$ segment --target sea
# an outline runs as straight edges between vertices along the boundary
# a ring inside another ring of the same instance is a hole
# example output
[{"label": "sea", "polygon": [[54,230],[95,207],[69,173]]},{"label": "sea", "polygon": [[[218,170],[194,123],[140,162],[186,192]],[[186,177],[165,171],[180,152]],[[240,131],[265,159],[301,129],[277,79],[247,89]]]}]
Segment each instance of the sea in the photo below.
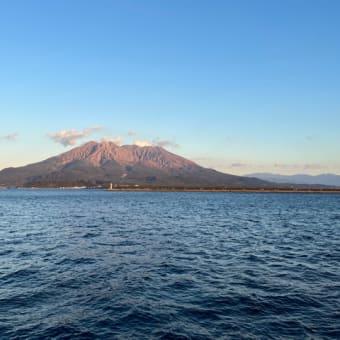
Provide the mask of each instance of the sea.
[{"label": "sea", "polygon": [[110,192],[102,190],[18,190],[0,190],[0,339],[340,339],[340,194],[294,193],[120,192]]}]

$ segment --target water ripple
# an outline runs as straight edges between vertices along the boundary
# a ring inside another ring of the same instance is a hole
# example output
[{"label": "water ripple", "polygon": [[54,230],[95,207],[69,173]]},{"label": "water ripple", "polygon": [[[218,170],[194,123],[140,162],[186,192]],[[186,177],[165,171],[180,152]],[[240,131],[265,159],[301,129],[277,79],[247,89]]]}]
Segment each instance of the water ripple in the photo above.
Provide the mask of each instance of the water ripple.
[{"label": "water ripple", "polygon": [[62,339],[100,339],[104,338],[125,339],[340,339],[340,195],[201,193],[159,193],[49,190],[2,190],[0,196],[0,339],[33,339],[49,338]]}]

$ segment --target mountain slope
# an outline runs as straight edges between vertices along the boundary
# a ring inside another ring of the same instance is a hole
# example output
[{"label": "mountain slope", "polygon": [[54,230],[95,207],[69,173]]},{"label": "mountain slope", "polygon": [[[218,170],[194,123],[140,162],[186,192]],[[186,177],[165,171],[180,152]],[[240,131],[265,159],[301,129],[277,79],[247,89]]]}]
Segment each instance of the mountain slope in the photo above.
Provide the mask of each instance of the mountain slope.
[{"label": "mountain slope", "polygon": [[340,175],[330,174],[310,175],[304,174],[288,175],[284,175],[268,173],[254,173],[246,176],[251,176],[256,177],[263,180],[276,182],[279,183],[305,184],[308,185],[317,185],[336,186],[340,187]]},{"label": "mountain slope", "polygon": [[132,145],[119,146],[111,142],[90,142],[66,152],[40,162],[17,168],[8,168],[0,171],[0,186],[33,186],[50,187],[84,185],[88,186],[105,185],[111,182],[118,185],[142,185],[165,186],[215,186],[238,187],[266,187],[272,184],[258,179],[232,175],[221,173],[211,169],[204,168],[189,160],[169,152],[162,148],[149,146],[143,147]]}]

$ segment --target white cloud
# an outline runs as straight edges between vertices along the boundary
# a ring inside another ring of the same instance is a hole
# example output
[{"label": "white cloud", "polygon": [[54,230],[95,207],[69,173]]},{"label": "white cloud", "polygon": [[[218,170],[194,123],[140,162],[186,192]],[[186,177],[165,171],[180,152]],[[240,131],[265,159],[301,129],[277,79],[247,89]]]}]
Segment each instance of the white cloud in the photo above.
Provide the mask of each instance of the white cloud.
[{"label": "white cloud", "polygon": [[11,141],[15,141],[17,139],[18,135],[18,133],[11,133],[13,134],[3,135],[5,136],[0,136],[0,140]]},{"label": "white cloud", "polygon": [[140,140],[136,140],[134,141],[134,145],[135,145],[139,147],[152,146],[152,143],[148,141]]},{"label": "white cloud", "polygon": [[74,129],[68,130],[62,130],[58,132],[54,133],[49,133],[48,136],[50,138],[57,143],[59,143],[66,147],[67,146],[69,146],[76,145],[79,139],[82,139],[97,131],[104,129],[100,126],[93,126],[95,127],[90,127],[86,128],[81,131],[78,131]]},{"label": "white cloud", "polygon": [[124,140],[124,138],[120,136],[114,137],[106,136],[104,137],[103,137],[102,141],[105,141],[112,142],[118,145],[121,145]]},{"label": "white cloud", "polygon": [[149,146],[157,146],[165,148],[174,148],[178,147],[178,143],[177,145],[175,142],[167,140],[161,140],[158,138],[157,138],[152,141],[152,142],[144,140],[136,140],[134,141],[134,145],[136,145],[140,147]]}]

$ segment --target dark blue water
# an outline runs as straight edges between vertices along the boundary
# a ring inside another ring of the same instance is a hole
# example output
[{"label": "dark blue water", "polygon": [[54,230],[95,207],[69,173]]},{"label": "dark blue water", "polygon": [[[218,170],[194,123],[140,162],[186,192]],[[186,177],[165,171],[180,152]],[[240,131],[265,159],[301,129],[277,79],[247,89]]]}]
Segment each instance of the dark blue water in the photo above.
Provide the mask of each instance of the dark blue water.
[{"label": "dark blue water", "polygon": [[340,339],[340,195],[322,194],[248,194],[226,193],[161,193],[48,190],[1,190],[0,195],[0,338],[37,339],[43,338],[72,339],[110,338],[127,339]]}]

